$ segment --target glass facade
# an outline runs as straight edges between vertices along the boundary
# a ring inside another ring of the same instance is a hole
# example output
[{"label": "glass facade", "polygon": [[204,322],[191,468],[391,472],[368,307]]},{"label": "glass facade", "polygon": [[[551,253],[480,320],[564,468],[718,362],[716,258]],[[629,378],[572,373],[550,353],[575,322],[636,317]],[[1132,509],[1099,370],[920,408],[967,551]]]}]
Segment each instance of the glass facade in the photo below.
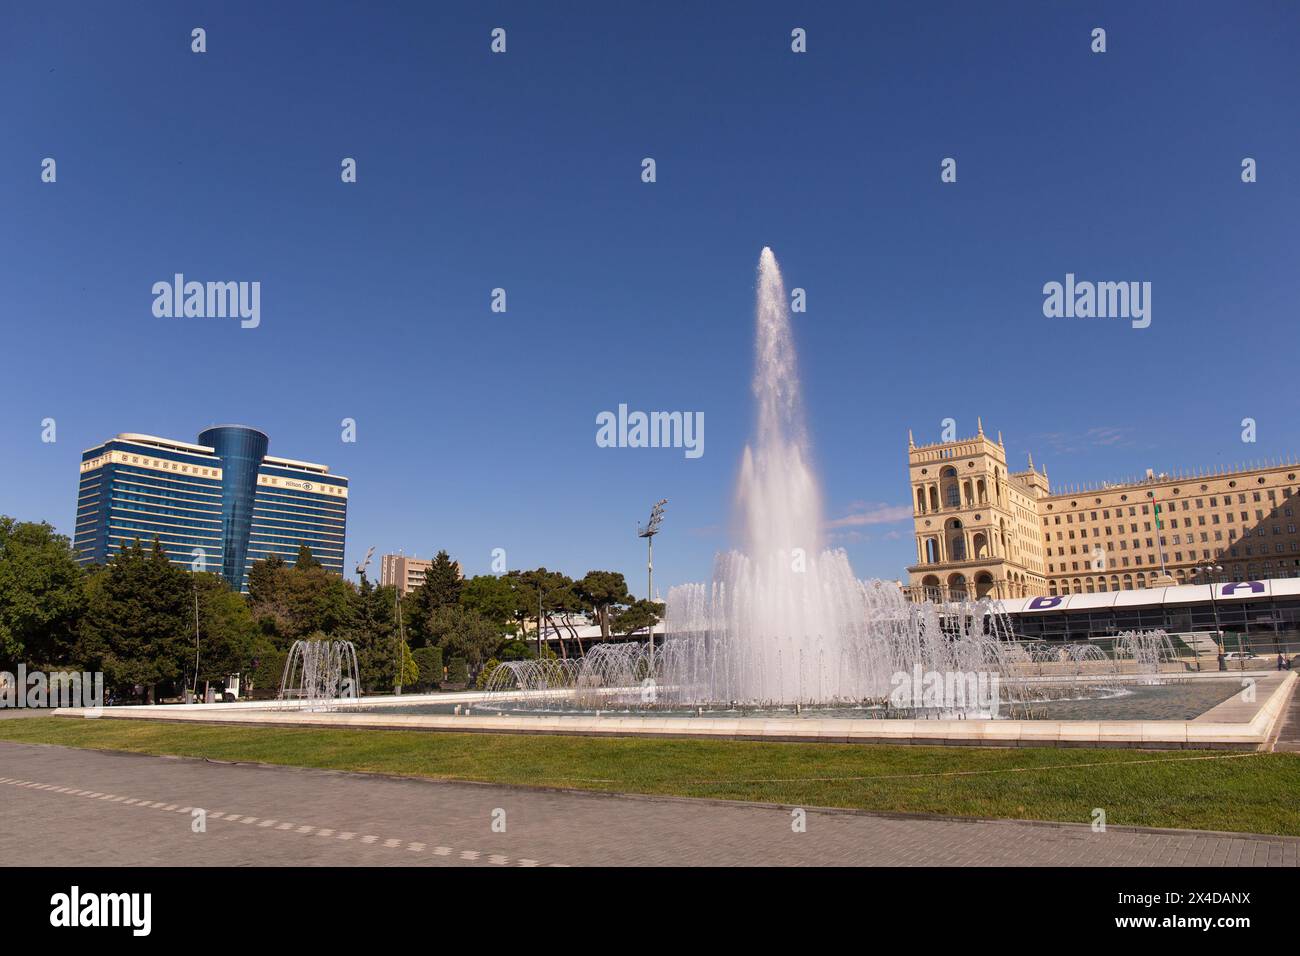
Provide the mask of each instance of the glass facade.
[{"label": "glass facade", "polygon": [[148,546],[156,537],[172,561],[190,568],[221,574],[235,590],[246,591],[248,570],[253,562],[276,555],[293,564],[301,544],[306,544],[325,568],[342,575],[348,491],[348,479],[329,474],[327,466],[268,456],[269,438],[258,430],[236,425],[221,425],[204,430],[195,444],[144,435],[124,434],[83,452],[75,536],[78,559],[83,564],[106,562],[121,548],[138,540]]},{"label": "glass facade", "polygon": [[[218,426],[201,431],[198,440],[200,445],[212,447],[215,455],[223,464],[222,481],[222,551],[221,562],[223,569],[244,571],[253,516],[253,503],[257,488],[258,471],[268,449],[269,439],[263,432],[239,426]],[[243,588],[244,580],[232,574],[223,574],[232,587]]]}]

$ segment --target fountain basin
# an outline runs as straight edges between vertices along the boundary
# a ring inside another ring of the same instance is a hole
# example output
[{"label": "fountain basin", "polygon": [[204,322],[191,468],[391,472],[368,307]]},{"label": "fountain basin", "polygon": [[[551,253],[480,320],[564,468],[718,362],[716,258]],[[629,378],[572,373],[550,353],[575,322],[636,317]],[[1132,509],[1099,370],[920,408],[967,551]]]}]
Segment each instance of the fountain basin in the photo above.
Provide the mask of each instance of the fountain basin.
[{"label": "fountain basin", "polygon": [[[979,720],[843,719],[806,715],[785,719],[660,716],[496,715],[401,712],[404,706],[473,704],[489,697],[483,693],[363,698],[357,711],[357,700],[339,701],[349,708],[327,713],[271,709],[264,703],[149,705],[104,708],[102,719],[137,719],[220,724],[486,733],[525,733],[608,737],[647,736],[651,737],[912,745],[1077,747],[1111,747],[1149,749],[1259,750],[1265,747],[1299,676],[1296,672],[1259,671],[1224,677],[1220,674],[1189,676],[1188,681],[1230,681],[1240,688],[1242,677],[1255,680],[1256,700],[1246,704],[1238,694],[1190,720]],[[59,717],[89,719],[83,710],[67,709],[54,712]]]}]

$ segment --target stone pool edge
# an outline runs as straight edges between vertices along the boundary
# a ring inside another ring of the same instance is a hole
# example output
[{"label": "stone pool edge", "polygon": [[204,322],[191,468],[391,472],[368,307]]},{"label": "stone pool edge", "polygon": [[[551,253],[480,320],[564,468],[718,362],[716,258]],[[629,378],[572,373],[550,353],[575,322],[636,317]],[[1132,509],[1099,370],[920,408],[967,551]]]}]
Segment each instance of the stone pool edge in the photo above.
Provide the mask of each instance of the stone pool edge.
[{"label": "stone pool edge", "polygon": [[[217,704],[133,706],[106,708],[100,713],[103,718],[185,722],[202,724],[404,730],[443,732],[542,734],[605,737],[647,737],[914,745],[1229,750],[1255,751],[1265,749],[1299,675],[1290,671],[1262,700],[1249,721],[1183,720],[1134,721],[972,720],[878,720],[815,719],[606,717],[429,715],[336,712],[316,713],[269,709],[268,702]],[[480,693],[367,698],[368,704],[470,703],[484,698]],[[59,709],[54,716],[90,719],[86,713],[76,709]],[[1272,676],[1270,671],[1242,676]]]}]

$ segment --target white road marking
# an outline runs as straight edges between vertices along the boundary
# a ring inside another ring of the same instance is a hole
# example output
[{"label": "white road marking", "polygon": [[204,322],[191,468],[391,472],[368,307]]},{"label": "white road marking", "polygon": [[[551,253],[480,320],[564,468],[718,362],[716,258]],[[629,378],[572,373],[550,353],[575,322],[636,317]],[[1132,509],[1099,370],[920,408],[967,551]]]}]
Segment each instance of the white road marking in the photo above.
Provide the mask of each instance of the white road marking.
[{"label": "white road marking", "polygon": [[[0,784],[106,801],[123,805],[186,814],[197,808],[94,791],[82,790],[31,781],[20,781],[15,778],[0,778]],[[330,828],[320,828],[310,825],[300,825],[221,811],[209,811],[206,815],[208,819],[250,825],[256,823],[258,827],[334,838],[351,841],[357,835],[355,831],[340,831]],[[385,848],[397,848],[404,845],[409,852],[423,853],[429,850],[427,843],[396,838],[387,838],[382,841]],[[477,850],[468,849],[459,851],[460,860],[475,862],[483,859],[483,853]],[[441,845],[432,847],[432,855],[446,857],[458,852],[453,848]],[[508,865],[511,859],[503,854],[490,854],[486,861],[494,865]],[[361,837],[362,844],[377,844],[381,838],[375,835],[365,835]],[[517,864],[528,868],[540,865],[538,861],[530,859],[519,859]],[[566,866],[553,862],[550,866]]]}]

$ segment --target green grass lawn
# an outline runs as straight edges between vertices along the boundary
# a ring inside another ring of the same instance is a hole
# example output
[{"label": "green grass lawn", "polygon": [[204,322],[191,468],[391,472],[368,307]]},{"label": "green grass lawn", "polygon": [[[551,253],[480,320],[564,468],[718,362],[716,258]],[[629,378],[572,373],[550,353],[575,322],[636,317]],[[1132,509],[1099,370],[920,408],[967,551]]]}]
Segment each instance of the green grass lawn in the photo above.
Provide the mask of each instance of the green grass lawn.
[{"label": "green grass lawn", "polygon": [[1300,835],[1300,755],[1065,749],[964,748],[442,733],[405,731],[212,726],[106,719],[91,720],[44,717],[0,721],[0,739],[91,748],[507,784],[770,802],[779,804],[1089,823],[1094,808],[1104,808],[1108,824],[1210,829]]}]

